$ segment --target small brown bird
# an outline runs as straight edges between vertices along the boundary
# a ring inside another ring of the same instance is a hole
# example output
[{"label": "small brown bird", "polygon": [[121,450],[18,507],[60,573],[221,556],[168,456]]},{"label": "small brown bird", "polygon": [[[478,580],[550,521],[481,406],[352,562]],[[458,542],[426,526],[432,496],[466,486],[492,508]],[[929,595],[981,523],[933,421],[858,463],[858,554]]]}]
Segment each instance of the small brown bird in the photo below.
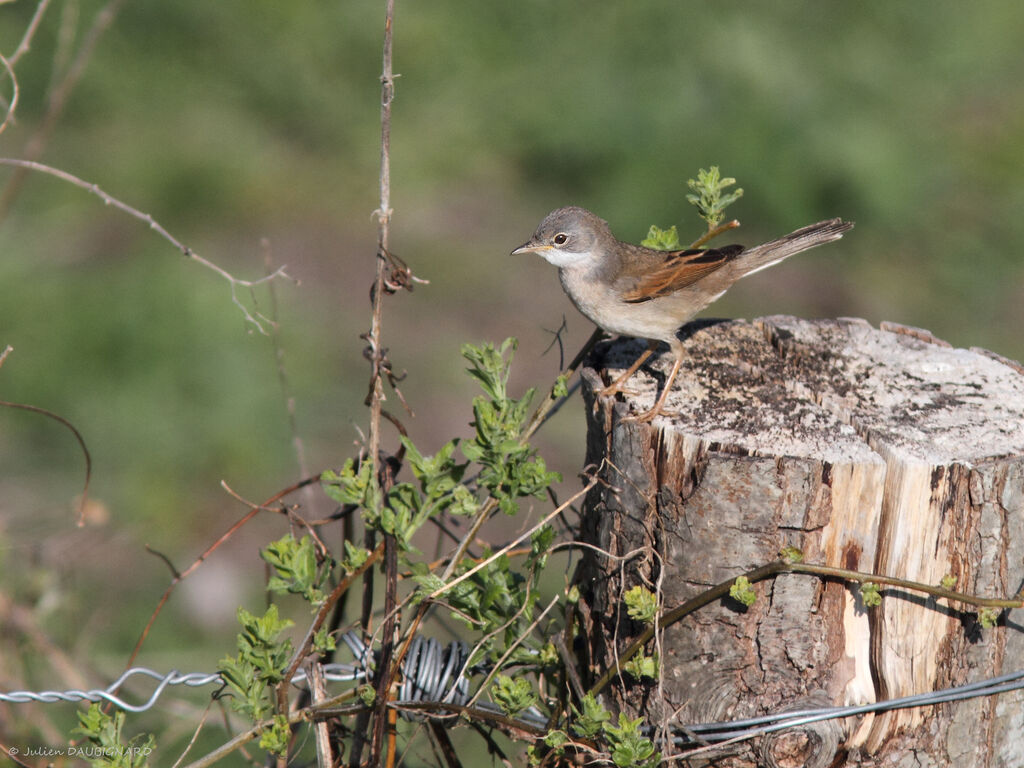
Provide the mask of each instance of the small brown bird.
[{"label": "small brown bird", "polygon": [[627,371],[601,392],[600,396],[613,396],[654,351],[659,341],[668,343],[675,360],[655,407],[633,419],[646,422],[659,415],[681,365],[684,349],[676,334],[681,325],[718,298],[738,279],[773,265],[797,253],[841,237],[853,224],[837,218],[810,225],[771,242],[749,249],[734,244],[720,248],[662,251],[617,241],[605,220],[580,207],[564,207],[551,212],[541,223],[533,237],[511,254],[536,253],[559,268],[560,282],[577,309],[606,332],[647,339],[649,347]]}]

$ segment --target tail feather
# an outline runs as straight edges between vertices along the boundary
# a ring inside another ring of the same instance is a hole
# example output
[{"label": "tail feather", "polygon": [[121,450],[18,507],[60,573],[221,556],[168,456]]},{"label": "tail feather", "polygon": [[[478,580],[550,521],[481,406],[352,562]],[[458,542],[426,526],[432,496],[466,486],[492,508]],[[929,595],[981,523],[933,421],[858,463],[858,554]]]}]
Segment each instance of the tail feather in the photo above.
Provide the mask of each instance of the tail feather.
[{"label": "tail feather", "polygon": [[845,222],[837,218],[816,223],[802,228],[780,238],[752,248],[740,254],[729,266],[739,273],[738,277],[744,277],[774,265],[791,256],[819,245],[839,239],[854,226],[853,222]]}]

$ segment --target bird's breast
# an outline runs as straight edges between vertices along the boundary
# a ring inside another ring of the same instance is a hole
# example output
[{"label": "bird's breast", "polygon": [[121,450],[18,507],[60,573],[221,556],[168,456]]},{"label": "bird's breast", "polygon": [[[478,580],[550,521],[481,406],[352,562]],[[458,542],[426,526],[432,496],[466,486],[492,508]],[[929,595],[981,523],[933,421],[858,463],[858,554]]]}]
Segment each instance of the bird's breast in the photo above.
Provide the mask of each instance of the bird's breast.
[{"label": "bird's breast", "polygon": [[703,307],[690,307],[685,297],[679,294],[637,303],[624,302],[614,284],[591,270],[564,268],[559,270],[559,277],[564,290],[579,311],[607,332],[635,337],[669,341],[673,339],[678,328]]}]

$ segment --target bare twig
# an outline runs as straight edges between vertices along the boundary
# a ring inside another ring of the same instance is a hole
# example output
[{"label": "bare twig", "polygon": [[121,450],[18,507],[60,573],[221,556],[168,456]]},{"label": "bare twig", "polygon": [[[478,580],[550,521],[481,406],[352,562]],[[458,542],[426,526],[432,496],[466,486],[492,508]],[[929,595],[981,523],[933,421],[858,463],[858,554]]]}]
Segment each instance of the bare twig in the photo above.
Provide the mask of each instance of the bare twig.
[{"label": "bare twig", "polygon": [[[81,448],[86,464],[86,474],[79,504],[79,513],[77,523],[79,527],[84,526],[88,495],[88,491],[91,478],[91,457],[83,437],[70,421],[59,415],[46,409],[33,405],[4,401],[0,401],[0,407],[5,407],[23,410],[39,414],[56,421],[68,429],[73,435]],[[12,348],[8,345],[0,359],[0,365]]]},{"label": "bare twig", "polygon": [[[116,18],[127,0],[110,0],[96,15],[90,28],[63,78],[50,92],[46,112],[38,129],[28,141],[22,154],[28,161],[35,161],[41,156],[66,105],[68,98],[80,79],[100,39]],[[0,196],[0,222],[5,218],[27,175],[29,168],[21,168],[12,175]],[[34,33],[32,23],[38,23],[34,17],[29,29]],[[37,6],[37,16],[42,16]]]},{"label": "bare twig", "polygon": [[[390,206],[390,153],[391,107],[394,96],[394,79],[392,63],[394,0],[385,0],[385,23],[382,56],[381,93],[381,154],[379,184],[380,201],[376,214],[378,221],[378,243],[375,280],[372,292],[372,318],[367,340],[371,357],[371,373],[369,398],[370,416],[366,459],[371,462],[373,482],[383,484],[379,456],[381,441],[380,427],[384,395],[384,374],[390,372],[390,364],[385,368],[386,354],[382,347],[383,302],[388,280],[390,225],[392,210]],[[389,604],[384,629],[375,714],[372,730],[370,765],[380,765],[384,744],[386,707],[390,691],[389,684],[396,630],[399,625],[391,613],[395,605],[397,568],[394,536],[387,536],[380,547],[385,555],[386,571],[385,595]],[[361,738],[353,750],[353,757],[358,762],[362,744]],[[394,749],[389,751],[388,761],[394,761]]]},{"label": "bare twig", "polygon": [[[317,764],[323,766],[334,766],[336,762],[333,748],[331,744],[329,726],[325,720],[314,723],[314,730],[317,760]],[[327,698],[326,682],[323,671],[319,663],[312,661],[307,665],[307,675],[311,696],[311,702],[313,706],[317,705]]]},{"label": "bare twig", "polygon": [[12,65],[8,59],[0,54],[0,65],[7,73],[11,81],[12,96],[10,100],[7,104],[7,109],[2,121],[0,121],[0,133],[2,133],[13,119],[17,106],[19,95],[18,83]]},{"label": "bare twig", "polygon": [[34,15],[26,29],[18,46],[9,58],[9,63],[12,68],[17,65],[18,61],[30,50],[32,40],[47,9],[51,0],[40,0],[36,8]]},{"label": "bare twig", "polygon": [[10,158],[0,158],[0,165],[6,165],[47,174],[72,184],[99,197],[106,205],[114,207],[143,222],[152,230],[191,260],[216,273],[230,284],[232,302],[241,310],[246,321],[255,327],[261,333],[268,334],[262,323],[273,324],[270,319],[257,312],[251,312],[239,299],[237,293],[239,288],[251,290],[255,287],[278,278],[292,279],[283,266],[257,280],[244,280],[237,278],[218,265],[204,258],[173,236],[149,214],[143,212],[115,198],[103,190],[96,184],[92,184],[65,171],[33,161]]},{"label": "bare twig", "polygon": [[317,481],[319,477],[312,477],[304,480],[280,491],[261,504],[253,507],[195,559],[185,570],[178,574],[172,565],[173,578],[156,605],[133,650],[124,668],[129,669],[134,663],[144,643],[164,606],[179,583],[190,575],[217,549],[255,516],[260,510],[265,509],[275,502],[299,489],[305,485]]},{"label": "bare twig", "polygon": [[[276,287],[274,281],[270,281],[267,286],[270,300],[270,335],[274,350],[279,383],[284,400],[290,434],[299,475],[305,477],[309,475],[304,443],[299,433],[296,412],[296,400],[292,393],[285,362],[284,346],[280,334],[278,305]],[[269,240],[260,241],[264,256],[265,276],[273,275],[272,260],[272,251]],[[311,512],[315,512],[317,498],[312,486],[308,486],[302,490],[302,497],[305,505]]]},{"label": "bare twig", "polygon": [[212,698],[207,704],[203,711],[200,721],[194,730],[191,738],[179,757],[170,768],[178,768],[187,756],[189,752],[195,745],[199,737],[201,732],[205,725],[215,701]]},{"label": "bare twig", "polygon": [[394,96],[394,79],[392,67],[392,39],[394,0],[385,0],[386,14],[382,57],[381,94],[381,156],[379,181],[380,203],[375,213],[378,219],[378,249],[373,297],[371,328],[367,340],[375,357],[371,380],[370,417],[368,441],[368,458],[373,468],[373,476],[377,477],[380,440],[380,424],[382,404],[384,399],[383,380],[378,363],[381,350],[383,301],[390,231],[390,222],[393,211],[390,206],[390,153],[391,107]]},{"label": "bare twig", "polygon": [[714,238],[725,232],[740,226],[740,221],[733,219],[705,232],[702,236],[693,242],[689,248],[700,248]]},{"label": "bare twig", "polygon": [[537,523],[504,547],[498,550],[456,578],[448,581],[429,595],[426,599],[433,600],[443,594],[459,583],[467,579],[490,563],[506,554],[531,536],[538,529],[560,514],[575,501],[587,494],[598,481],[592,477],[584,486],[561,505],[549,513]]},{"label": "bare twig", "polygon": [[[537,408],[523,433],[522,441],[526,442],[545,422],[550,412],[559,401],[559,397],[555,393],[555,387],[553,386],[547,397]],[[559,377],[563,382],[568,380],[576,371],[592,348],[604,337],[605,332],[597,327],[590,337],[566,368],[561,373]]]}]

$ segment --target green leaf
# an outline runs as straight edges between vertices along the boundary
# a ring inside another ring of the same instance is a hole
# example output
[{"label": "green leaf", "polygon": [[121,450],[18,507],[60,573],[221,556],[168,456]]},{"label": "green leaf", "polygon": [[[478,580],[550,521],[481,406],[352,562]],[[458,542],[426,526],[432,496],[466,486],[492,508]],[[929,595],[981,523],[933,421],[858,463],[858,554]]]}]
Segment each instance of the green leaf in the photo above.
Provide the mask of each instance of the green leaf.
[{"label": "green leaf", "polygon": [[879,587],[876,583],[868,581],[863,583],[860,588],[860,593],[864,603],[865,607],[871,608],[879,606],[882,602],[882,598]]},{"label": "green leaf", "polygon": [[572,726],[574,733],[583,738],[593,739],[602,733],[605,724],[610,721],[611,715],[598,701],[593,694],[587,693],[581,701],[582,709],[577,709],[574,705],[572,709],[575,715],[575,721]]},{"label": "green leaf", "polygon": [[537,697],[529,680],[522,677],[514,678],[499,674],[495,679],[490,692],[492,699],[502,710],[506,715],[513,716],[536,703]]},{"label": "green leaf", "polygon": [[737,183],[734,178],[725,178],[721,177],[718,166],[712,166],[709,170],[699,169],[697,180],[689,179],[687,184],[696,194],[686,194],[686,200],[696,206],[701,218],[707,223],[709,230],[715,228],[724,218],[724,209],[740,198],[743,194],[743,189],[737,189],[729,194],[724,193],[725,189]]},{"label": "green leaf", "polygon": [[327,598],[320,587],[329,574],[329,569],[320,570],[317,561],[316,550],[311,539],[307,534],[298,542],[289,534],[272,543],[260,552],[262,558],[275,569],[276,574],[268,580],[268,587],[272,592],[301,594],[308,601],[315,606],[320,604]]},{"label": "green leaf", "polygon": [[408,437],[402,436],[400,440],[406,449],[406,458],[416,478],[420,483],[421,490],[428,500],[433,501],[439,500],[454,489],[464,474],[467,464],[456,462],[453,457],[454,451],[460,440],[454,439],[445,444],[434,456],[423,456]]},{"label": "green leaf", "polygon": [[746,576],[739,576],[730,587],[729,594],[732,598],[743,605],[748,607],[752,605],[756,602],[757,597],[756,593],[751,584]]},{"label": "green leaf", "polygon": [[218,671],[232,693],[232,707],[255,722],[266,717],[274,710],[269,688],[282,680],[292,654],[292,644],[289,638],[280,639],[280,635],[293,625],[293,621],[280,619],[276,605],[271,604],[263,616],[256,616],[242,608],[238,608],[238,619],[243,629],[237,636],[238,654],[234,657],[226,657],[220,661]]},{"label": "green leaf", "polygon": [[564,731],[558,730],[552,730],[547,733],[543,740],[545,745],[553,749],[557,755],[563,754],[565,745],[570,741],[569,737]]},{"label": "green leaf", "polygon": [[780,553],[781,558],[788,563],[794,564],[802,562],[804,558],[804,554],[799,548],[792,546],[787,546],[782,549]]},{"label": "green leaf", "polygon": [[112,715],[103,712],[99,704],[92,703],[87,711],[77,713],[79,725],[71,731],[85,738],[91,745],[89,752],[97,755],[88,757],[88,764],[94,768],[145,768],[148,764],[148,758],[153,752],[156,746],[154,736],[141,734],[126,742],[123,740],[122,731],[125,721],[125,712],[117,711]]},{"label": "green leaf", "polygon": [[656,680],[658,676],[659,664],[659,659],[657,654],[648,656],[639,651],[622,666],[623,670],[635,679],[640,680],[647,678]]},{"label": "green leaf", "polygon": [[553,668],[559,664],[560,658],[557,650],[553,643],[550,642],[541,647],[538,659],[541,666],[548,668]]},{"label": "green leaf", "polygon": [[568,397],[568,375],[564,374],[560,374],[556,379],[552,389],[552,393],[553,397],[557,398]]},{"label": "green leaf", "polygon": [[312,644],[313,651],[321,655],[324,655],[332,651],[336,650],[336,642],[333,636],[328,629],[325,627],[314,633]]},{"label": "green leaf", "polygon": [[530,569],[535,572],[544,568],[554,540],[555,534],[554,528],[549,525],[543,525],[536,529],[531,536],[531,549],[528,559],[528,564]]},{"label": "green leaf", "polygon": [[978,620],[983,628],[990,629],[997,626],[1001,611],[994,608],[984,608],[978,611]]},{"label": "green leaf", "polygon": [[370,462],[361,462],[357,472],[354,460],[349,458],[339,472],[328,470],[321,474],[321,484],[326,494],[332,499],[340,504],[346,505],[350,504],[372,509],[376,506],[373,501],[376,484],[371,482],[372,467]]},{"label": "green leaf", "polygon": [[365,707],[372,707],[375,703],[377,694],[372,685],[368,684],[363,684],[357,689],[357,694]]},{"label": "green leaf", "polygon": [[667,229],[662,229],[652,224],[646,237],[641,241],[641,245],[650,248],[661,250],[678,250],[682,248],[679,238],[676,226],[674,225]]},{"label": "green leaf", "polygon": [[653,743],[640,732],[642,718],[631,719],[624,713],[620,713],[618,727],[606,722],[603,728],[609,743],[613,762],[620,768],[653,768],[660,760],[660,754],[655,752]]},{"label": "green leaf", "polygon": [[950,590],[954,590],[957,585],[958,581],[957,577],[956,577],[951,574],[946,574],[941,580],[940,585],[943,589]]},{"label": "green leaf", "polygon": [[429,570],[425,563],[414,563],[412,566],[412,578],[426,594],[431,594],[444,587],[445,581]]},{"label": "green leaf", "polygon": [[340,564],[345,573],[351,574],[357,571],[366,561],[370,555],[370,551],[362,547],[352,544],[352,542],[346,539],[343,544],[345,551],[345,555]]},{"label": "green leaf", "polygon": [[[462,346],[462,355],[471,365],[468,371],[480,384],[490,398],[498,401],[505,400],[507,396],[506,391],[509,364],[519,343],[515,338],[507,338],[497,351],[489,342],[479,346],[468,344]],[[507,353],[509,362],[504,359]]]},{"label": "green leaf", "polygon": [[398,483],[388,491],[382,512],[379,527],[383,532],[393,534],[403,551],[409,548],[411,538],[430,515],[431,507],[423,498],[419,491],[410,483]]},{"label": "green leaf", "polygon": [[657,596],[642,586],[638,585],[626,591],[623,596],[629,617],[635,621],[646,623],[652,622],[657,614],[658,606]]},{"label": "green leaf", "polygon": [[259,746],[273,754],[282,756],[286,755],[291,737],[291,732],[287,716],[283,715],[275,715],[271,726],[263,730],[260,736]]},{"label": "green leaf", "polygon": [[450,514],[465,516],[470,516],[475,514],[479,508],[479,504],[476,498],[472,493],[465,485],[460,484],[453,487],[450,499],[444,509]]}]

